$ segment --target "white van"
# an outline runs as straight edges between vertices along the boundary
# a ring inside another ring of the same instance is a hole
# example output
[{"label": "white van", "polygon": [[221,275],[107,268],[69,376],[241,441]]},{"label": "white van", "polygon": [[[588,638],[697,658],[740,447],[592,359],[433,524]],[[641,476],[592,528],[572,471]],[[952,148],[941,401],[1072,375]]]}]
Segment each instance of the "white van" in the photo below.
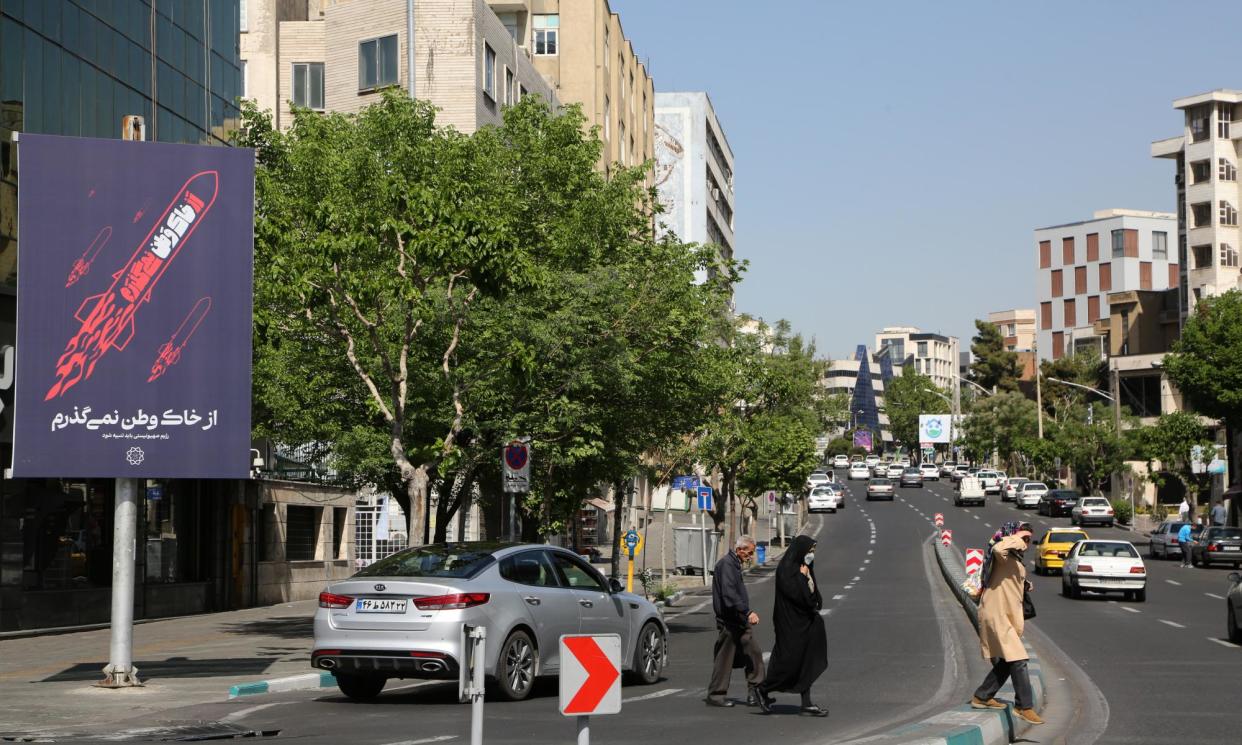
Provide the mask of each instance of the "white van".
[{"label": "white van", "polygon": [[982,479],[977,476],[965,476],[960,480],[959,489],[955,494],[954,501],[955,506],[961,506],[972,503],[982,506],[986,504],[986,495]]}]

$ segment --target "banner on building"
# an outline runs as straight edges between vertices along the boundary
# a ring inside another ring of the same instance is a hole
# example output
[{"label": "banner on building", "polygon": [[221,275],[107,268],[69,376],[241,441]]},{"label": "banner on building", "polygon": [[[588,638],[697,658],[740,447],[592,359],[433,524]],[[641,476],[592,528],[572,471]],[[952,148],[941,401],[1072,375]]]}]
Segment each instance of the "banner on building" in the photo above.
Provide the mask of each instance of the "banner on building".
[{"label": "banner on building", "polygon": [[248,478],[250,433],[254,152],[247,149],[22,134],[19,145],[19,224],[17,358],[13,475],[19,477]]},{"label": "banner on building", "polygon": [[853,433],[853,446],[862,448],[869,452],[873,450],[873,441],[872,434],[869,430],[857,429]]},{"label": "banner on building", "polygon": [[952,439],[952,432],[951,417],[947,415],[935,415],[919,414],[919,444],[938,443],[950,443]]}]

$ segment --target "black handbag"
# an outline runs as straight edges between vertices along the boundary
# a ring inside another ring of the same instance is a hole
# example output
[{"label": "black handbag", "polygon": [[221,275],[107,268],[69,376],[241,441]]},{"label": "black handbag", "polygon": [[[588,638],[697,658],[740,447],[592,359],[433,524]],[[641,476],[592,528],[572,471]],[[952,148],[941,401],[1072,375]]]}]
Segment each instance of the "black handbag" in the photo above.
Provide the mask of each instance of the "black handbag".
[{"label": "black handbag", "polygon": [[1023,614],[1024,619],[1031,619],[1037,616],[1034,605],[1029,592],[1024,590],[1022,602]]}]

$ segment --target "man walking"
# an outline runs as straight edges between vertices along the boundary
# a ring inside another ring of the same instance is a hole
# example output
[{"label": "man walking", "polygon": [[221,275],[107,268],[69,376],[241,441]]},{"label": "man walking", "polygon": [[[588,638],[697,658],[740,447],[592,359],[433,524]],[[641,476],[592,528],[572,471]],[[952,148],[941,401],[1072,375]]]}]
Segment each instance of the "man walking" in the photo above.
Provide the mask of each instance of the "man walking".
[{"label": "man walking", "polygon": [[1187,497],[1184,497],[1178,509],[1178,518],[1179,522],[1189,522],[1190,518],[1191,506]]},{"label": "man walking", "polygon": [[755,688],[766,676],[762,652],[754,638],[752,627],[759,623],[759,616],[750,609],[748,593],[742,578],[742,564],[755,554],[755,540],[744,534],[737,539],[733,551],[727,554],[715,565],[712,589],[712,601],[718,633],[714,648],[714,662],[706,700],[707,706],[732,707],[734,702],[725,698],[736,658],[742,657],[740,666],[745,668],[750,695],[747,701],[757,700]]},{"label": "man walking", "polygon": [[1192,567],[1192,542],[1191,537],[1193,530],[1191,522],[1185,522],[1179,530],[1177,537],[1178,543],[1182,553],[1182,559],[1181,568]]},{"label": "man walking", "polygon": [[1223,504],[1223,501],[1217,501],[1213,506],[1211,510],[1211,526],[1225,526],[1227,517],[1227,512]]}]

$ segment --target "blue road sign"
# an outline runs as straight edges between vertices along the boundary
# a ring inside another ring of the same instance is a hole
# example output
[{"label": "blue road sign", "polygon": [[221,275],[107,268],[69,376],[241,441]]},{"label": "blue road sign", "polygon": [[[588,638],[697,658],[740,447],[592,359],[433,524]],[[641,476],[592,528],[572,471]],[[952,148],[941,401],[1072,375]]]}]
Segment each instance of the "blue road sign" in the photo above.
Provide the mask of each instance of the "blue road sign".
[{"label": "blue road sign", "polygon": [[690,490],[698,487],[698,477],[693,475],[673,476],[672,483],[672,489]]},{"label": "blue road sign", "polygon": [[697,490],[698,502],[698,509],[705,511],[711,511],[713,508],[713,489],[709,486],[699,486]]}]

